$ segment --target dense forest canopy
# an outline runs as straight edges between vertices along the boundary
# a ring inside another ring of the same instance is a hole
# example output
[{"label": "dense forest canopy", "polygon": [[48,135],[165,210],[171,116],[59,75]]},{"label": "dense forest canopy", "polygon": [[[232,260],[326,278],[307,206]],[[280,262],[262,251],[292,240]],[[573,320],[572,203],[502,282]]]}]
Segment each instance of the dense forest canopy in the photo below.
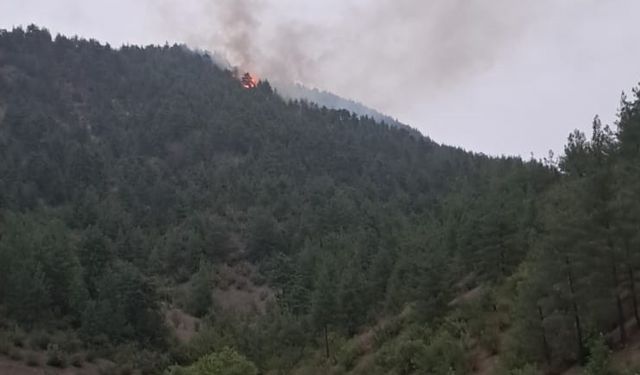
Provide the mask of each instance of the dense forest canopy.
[{"label": "dense forest canopy", "polygon": [[332,93],[314,88],[309,88],[299,83],[281,82],[277,81],[273,83],[277,92],[286,99],[297,100],[304,100],[315,103],[330,109],[343,109],[348,110],[358,115],[370,117],[376,121],[385,123],[389,125],[401,127],[408,127],[408,126],[389,116],[385,115],[358,102],[346,99]]},{"label": "dense forest canopy", "polygon": [[[148,373],[197,374],[258,373],[463,374],[478,370],[477,352],[500,356],[495,372],[559,371],[577,362],[596,368],[606,348],[624,344],[630,319],[639,322],[636,296],[640,215],[640,99],[623,97],[615,130],[595,120],[591,139],[579,132],[571,133],[563,157],[542,162],[509,157],[494,158],[438,144],[408,128],[391,126],[342,110],[331,110],[309,102],[283,100],[265,80],[254,89],[244,89],[232,72],[219,68],[208,55],[177,45],[111,48],[96,41],[50,35],[47,30],[31,26],[0,33],[0,353],[13,357],[45,349],[52,365],[65,365],[61,359],[94,353],[113,365]],[[241,269],[251,275],[250,285],[272,295],[258,312],[230,312],[212,291],[230,288],[224,272]],[[194,337],[181,341],[167,313],[179,311],[198,321]],[[359,344],[368,331],[374,338],[366,345]]]}]

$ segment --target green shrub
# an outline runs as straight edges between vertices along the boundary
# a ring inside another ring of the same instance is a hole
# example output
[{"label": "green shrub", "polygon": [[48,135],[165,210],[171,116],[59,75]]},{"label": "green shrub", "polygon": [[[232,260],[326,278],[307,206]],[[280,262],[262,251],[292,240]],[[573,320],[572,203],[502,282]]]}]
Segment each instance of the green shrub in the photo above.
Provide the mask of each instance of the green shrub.
[{"label": "green shrub", "polygon": [[29,339],[29,345],[32,349],[39,350],[46,350],[51,342],[51,338],[46,332],[39,331],[32,333]]},{"label": "green shrub", "polygon": [[146,350],[138,350],[135,355],[133,362],[134,367],[143,375],[148,375],[157,374],[161,373],[163,369],[167,368],[171,361],[168,355],[162,353]]},{"label": "green shrub", "polygon": [[134,371],[133,367],[129,364],[125,364],[125,365],[120,366],[118,370],[119,375],[131,375],[135,372]]},{"label": "green shrub", "polygon": [[102,363],[98,368],[98,373],[101,375],[118,375],[118,373],[116,365],[112,363]]},{"label": "green shrub", "polygon": [[541,373],[540,372],[536,366],[531,364],[528,364],[524,366],[524,367],[512,370],[509,375],[538,375]]},{"label": "green shrub", "polygon": [[67,353],[72,353],[77,352],[83,349],[83,342],[78,338],[74,335],[69,335],[59,334],[55,339],[55,343],[59,346],[61,350]]},{"label": "green shrub", "polygon": [[239,290],[247,290],[248,288],[248,283],[246,279],[242,278],[240,279],[238,279],[236,283],[236,288]]},{"label": "green shrub", "polygon": [[30,352],[26,355],[26,359],[25,362],[28,366],[32,367],[36,367],[40,366],[40,362],[39,358],[37,354],[32,352]]},{"label": "green shrub", "polygon": [[70,362],[72,366],[79,368],[83,366],[84,362],[84,357],[81,353],[77,353],[73,355],[72,355],[70,359]]},{"label": "green shrub", "polygon": [[171,310],[169,314],[169,319],[174,328],[178,328],[181,324],[181,319],[179,311],[174,309],[175,310]]},{"label": "green shrub", "polygon": [[14,347],[23,348],[25,345],[25,338],[26,336],[23,330],[18,327],[16,327],[9,333],[9,338]]},{"label": "green shrub", "polygon": [[632,368],[624,370],[621,373],[621,375],[640,375],[640,368]]},{"label": "green shrub", "polygon": [[479,344],[487,350],[494,355],[498,353],[499,349],[499,337],[497,333],[493,330],[487,330],[480,333],[479,340]]},{"label": "green shrub", "polygon": [[259,297],[261,301],[265,301],[269,295],[268,291],[267,290],[263,290],[259,292]]},{"label": "green shrub", "polygon": [[345,343],[347,344],[342,345],[336,354],[336,358],[339,364],[340,364],[347,370],[352,369],[355,365],[357,360],[363,353],[362,348],[357,341],[352,340]]},{"label": "green shrub", "polygon": [[612,372],[609,367],[610,361],[610,351],[603,337],[599,336],[591,341],[589,345],[589,355],[587,363],[584,369],[584,375],[610,375]]},{"label": "green shrub", "polygon": [[375,363],[392,373],[397,373],[406,374],[414,373],[418,370],[419,366],[418,360],[424,356],[427,349],[425,344],[422,340],[416,339],[412,339],[406,335],[402,335],[399,337],[386,343],[376,354]]},{"label": "green shrub", "polygon": [[189,313],[198,317],[204,316],[210,309],[213,302],[212,287],[214,283],[214,275],[215,273],[212,266],[207,262],[201,260],[198,272],[193,275],[191,282],[191,286],[189,291],[187,304]]},{"label": "green shrub", "polygon": [[266,279],[263,275],[258,273],[254,273],[251,277],[251,281],[252,281],[254,285],[259,286],[265,285],[267,280]]},{"label": "green shrub", "polygon": [[98,357],[96,352],[92,350],[88,350],[85,356],[85,360],[90,363],[94,363],[95,361]]},{"label": "green shrub", "polygon": [[50,344],[47,350],[47,355],[46,364],[53,367],[63,368],[67,367],[67,359],[65,354],[59,349],[58,345],[54,344]]},{"label": "green shrub", "polygon": [[175,366],[171,366],[165,373],[165,375],[195,375],[195,374],[191,368],[185,367]]},{"label": "green shrub", "polygon": [[380,327],[375,329],[374,334],[374,340],[375,346],[379,348],[381,346],[385,343],[389,341],[394,337],[398,335],[403,325],[401,319],[397,318],[393,318],[384,324]]},{"label": "green shrub", "polygon": [[0,354],[4,355],[8,355],[9,351],[10,351],[12,346],[11,342],[8,337],[4,335],[0,335]]},{"label": "green shrub", "polygon": [[173,366],[166,372],[170,375],[256,375],[258,371],[254,364],[248,360],[243,356],[232,349],[225,347],[222,351],[203,356],[190,366],[187,367]]},{"label": "green shrub", "polygon": [[8,355],[10,359],[17,361],[19,361],[23,359],[23,355],[21,351],[19,349],[15,348],[11,348],[9,351]]},{"label": "green shrub", "polygon": [[468,368],[467,358],[462,343],[455,337],[445,330],[439,330],[431,338],[426,353],[419,361],[420,367],[428,373],[439,374],[464,374],[468,372]]}]

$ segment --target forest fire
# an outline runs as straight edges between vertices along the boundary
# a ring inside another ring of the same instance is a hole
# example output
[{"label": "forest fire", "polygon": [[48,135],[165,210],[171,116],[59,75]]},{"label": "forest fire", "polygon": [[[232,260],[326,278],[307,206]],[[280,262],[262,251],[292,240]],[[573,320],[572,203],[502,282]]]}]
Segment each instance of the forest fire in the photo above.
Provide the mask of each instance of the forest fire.
[{"label": "forest fire", "polygon": [[251,74],[247,72],[242,76],[241,81],[242,86],[247,89],[251,89],[257,87],[258,80],[251,75]]}]

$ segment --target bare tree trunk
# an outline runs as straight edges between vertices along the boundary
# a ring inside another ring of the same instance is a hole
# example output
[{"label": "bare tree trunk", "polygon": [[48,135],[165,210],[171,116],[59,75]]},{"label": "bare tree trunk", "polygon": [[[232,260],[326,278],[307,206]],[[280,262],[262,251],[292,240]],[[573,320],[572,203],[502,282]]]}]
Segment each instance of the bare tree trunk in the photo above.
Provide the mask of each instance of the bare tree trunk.
[{"label": "bare tree trunk", "polygon": [[551,361],[551,355],[550,348],[548,343],[544,326],[544,318],[541,306],[538,305],[538,311],[540,322],[540,327],[542,335],[542,341],[544,354],[547,365],[550,365]]},{"label": "bare tree trunk", "polygon": [[506,276],[506,266],[505,253],[505,249],[501,239],[499,256],[500,258],[499,263],[499,267],[501,275],[499,276],[503,277]]},{"label": "bare tree trunk", "polygon": [[[627,337],[626,332],[624,312],[623,307],[622,300],[620,296],[619,286],[617,261],[614,252],[614,247],[609,235],[608,235],[607,243],[610,255],[611,268],[612,288],[615,294],[616,304],[618,319],[618,323],[620,331],[620,341],[622,345],[625,345]],[[609,228],[608,224],[606,228]]]},{"label": "bare tree trunk", "polygon": [[329,359],[330,357],[329,345],[328,340],[328,328],[326,323],[324,326],[324,334],[325,348],[326,358]]},{"label": "bare tree trunk", "polygon": [[635,285],[635,276],[633,267],[633,263],[631,261],[629,239],[625,237],[626,267],[630,285],[630,289],[633,307],[633,311],[637,326],[640,327],[640,317],[638,311],[638,303]]},{"label": "bare tree trunk", "polygon": [[572,308],[573,313],[574,317],[574,321],[576,330],[576,339],[578,360],[580,364],[584,364],[586,359],[585,350],[583,342],[583,334],[581,325],[581,321],[577,304],[576,300],[574,283],[573,276],[571,270],[571,264],[568,257],[565,257],[565,261],[567,274],[567,279],[570,291]]}]

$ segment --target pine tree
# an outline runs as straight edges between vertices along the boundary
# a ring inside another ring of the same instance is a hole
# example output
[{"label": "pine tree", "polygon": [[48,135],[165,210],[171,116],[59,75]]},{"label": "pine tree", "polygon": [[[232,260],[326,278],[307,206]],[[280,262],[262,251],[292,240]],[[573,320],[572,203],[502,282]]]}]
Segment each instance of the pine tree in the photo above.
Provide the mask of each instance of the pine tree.
[{"label": "pine tree", "polygon": [[330,358],[330,351],[328,334],[330,325],[336,322],[338,312],[338,308],[336,296],[337,292],[336,279],[336,274],[331,265],[325,265],[321,271],[317,279],[317,283],[311,300],[311,318],[316,328],[322,331],[326,359]]},{"label": "pine tree", "polygon": [[213,300],[214,273],[213,266],[209,263],[201,259],[198,271],[194,274],[192,278],[188,305],[190,313],[198,317],[202,317],[209,312],[212,306]]}]

